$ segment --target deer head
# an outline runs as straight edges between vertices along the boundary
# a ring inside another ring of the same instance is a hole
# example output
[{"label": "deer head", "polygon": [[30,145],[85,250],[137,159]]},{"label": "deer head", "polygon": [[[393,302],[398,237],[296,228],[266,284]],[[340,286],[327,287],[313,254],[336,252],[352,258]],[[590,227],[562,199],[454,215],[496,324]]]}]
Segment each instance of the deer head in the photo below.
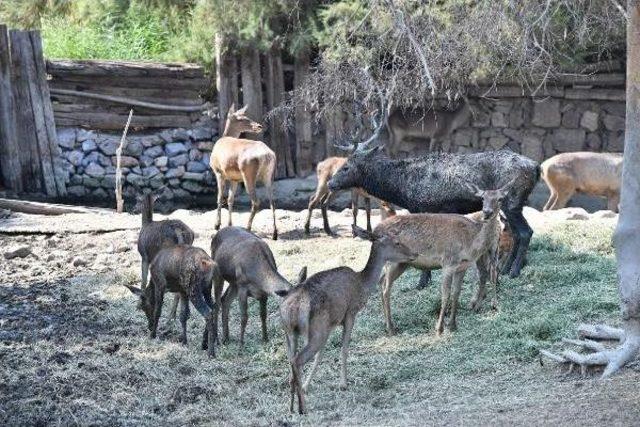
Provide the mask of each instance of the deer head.
[{"label": "deer head", "polygon": [[244,132],[257,134],[263,131],[263,127],[261,124],[254,121],[246,115],[248,104],[239,110],[235,111],[235,106],[233,103],[227,115],[226,126],[225,124],[224,136],[229,136],[237,138]]}]

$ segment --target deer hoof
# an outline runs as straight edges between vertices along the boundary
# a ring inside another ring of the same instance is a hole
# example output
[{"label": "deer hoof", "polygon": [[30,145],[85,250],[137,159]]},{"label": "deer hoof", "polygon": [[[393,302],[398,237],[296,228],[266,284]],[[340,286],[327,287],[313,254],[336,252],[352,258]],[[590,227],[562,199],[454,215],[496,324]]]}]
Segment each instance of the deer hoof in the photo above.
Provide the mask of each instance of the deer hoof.
[{"label": "deer hoof", "polygon": [[216,231],[220,229],[220,224],[216,224],[214,227],[214,228]]},{"label": "deer hoof", "polygon": [[272,236],[272,240],[274,240],[274,241],[278,239],[278,233],[276,232],[274,232]]}]

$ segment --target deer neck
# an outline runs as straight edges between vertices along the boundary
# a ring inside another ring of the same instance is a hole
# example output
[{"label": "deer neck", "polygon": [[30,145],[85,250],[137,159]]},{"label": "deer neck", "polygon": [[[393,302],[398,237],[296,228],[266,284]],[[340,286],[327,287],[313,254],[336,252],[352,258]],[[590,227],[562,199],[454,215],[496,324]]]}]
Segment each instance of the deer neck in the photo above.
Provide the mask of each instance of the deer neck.
[{"label": "deer neck", "polygon": [[378,282],[383,268],[386,263],[386,258],[382,256],[381,252],[375,249],[372,244],[372,246],[368,260],[363,270],[359,273],[361,280],[361,289],[367,296],[373,293]]},{"label": "deer neck", "polygon": [[142,218],[142,224],[145,225],[153,222],[153,202],[152,202],[148,199],[147,199],[143,202],[141,214]]},{"label": "deer neck", "polygon": [[499,209],[488,219],[482,221],[482,226],[480,231],[474,240],[473,248],[481,249],[486,246],[486,242],[490,239],[496,239],[499,237],[495,235],[497,227]]},{"label": "deer neck", "polygon": [[223,137],[227,137],[238,138],[241,136],[242,132],[239,128],[238,130],[236,125],[231,119],[227,119],[224,130],[223,135]]}]

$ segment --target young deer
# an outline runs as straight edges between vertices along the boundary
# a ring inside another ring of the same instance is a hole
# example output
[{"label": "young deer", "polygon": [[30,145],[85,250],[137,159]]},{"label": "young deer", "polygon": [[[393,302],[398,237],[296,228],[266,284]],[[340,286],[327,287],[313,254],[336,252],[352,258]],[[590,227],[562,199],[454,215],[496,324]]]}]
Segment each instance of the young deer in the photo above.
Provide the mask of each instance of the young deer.
[{"label": "young deer", "polygon": [[211,153],[210,164],[218,184],[217,219],[214,229],[219,230],[221,223],[221,210],[224,200],[225,184],[230,183],[227,201],[229,213],[228,226],[232,225],[233,205],[239,182],[243,182],[252,204],[250,216],[247,225],[247,230],[251,230],[253,220],[259,209],[259,200],[256,194],[256,184],[262,181],[268,195],[273,216],[273,240],[277,239],[277,230],[274,204],[273,199],[273,183],[276,165],[276,155],[264,142],[239,138],[243,132],[260,133],[263,127],[246,116],[246,106],[235,112],[233,104],[228,113],[223,137],[217,140]]},{"label": "young deer", "polygon": [[[179,220],[173,220],[153,221],[153,205],[157,197],[150,193],[139,196],[135,211],[141,211],[142,223],[137,243],[138,251],[142,259],[141,266],[141,290],[144,291],[147,285],[149,266],[157,254],[163,249],[175,246],[181,244],[191,245],[194,240],[194,232],[183,222]],[[175,296],[170,318],[174,320],[179,299],[179,296]]]},{"label": "young deer", "polygon": [[[347,158],[343,157],[330,157],[317,164],[316,170],[318,182],[315,194],[310,199],[308,209],[308,213],[305,225],[305,234],[310,234],[310,223],[313,209],[320,203],[322,212],[323,222],[325,232],[330,236],[334,235],[330,228],[328,220],[327,209],[332,198],[335,193],[329,191],[327,184],[333,175],[347,162]],[[357,226],[358,205],[360,196],[364,197],[367,222],[367,232],[372,230],[370,218],[371,214],[371,196],[367,194],[363,189],[356,188],[351,189],[352,204],[353,224]],[[387,203],[380,200],[380,204],[383,214],[383,218],[395,215],[395,210]]]},{"label": "young deer", "polygon": [[486,281],[489,277],[494,285],[494,305],[497,300],[497,252],[501,229],[499,214],[501,201],[507,194],[512,183],[500,189],[483,191],[470,184],[476,196],[483,199],[481,220],[475,220],[463,215],[453,214],[414,214],[397,216],[384,221],[375,229],[375,234],[393,236],[405,245],[421,255],[411,262],[394,263],[387,266],[382,293],[383,306],[388,334],[394,334],[394,328],[391,317],[390,302],[391,288],[395,280],[410,266],[424,270],[443,269],[443,278],[441,286],[441,310],[436,326],[436,331],[439,336],[444,330],[444,318],[450,303],[451,307],[449,329],[455,331],[458,300],[464,276],[471,263],[475,263],[479,273],[479,285],[475,296],[471,304],[471,308],[478,310],[484,297]]},{"label": "young deer", "polygon": [[[301,285],[291,290],[280,306],[281,321],[285,332],[288,357],[291,366],[290,389],[290,411],[294,411],[294,398],[297,392],[299,413],[305,413],[304,392],[308,386],[322,356],[323,349],[332,330],[339,325],[343,326],[340,387],[344,390],[347,386],[346,365],[350,338],[356,315],[365,305],[370,296],[374,291],[384,265],[387,261],[406,262],[413,260],[418,254],[393,237],[365,231],[352,225],[353,233],[372,242],[371,251],[365,268],[358,273],[347,267],[340,267],[317,273],[309,278]],[[301,378],[304,365],[315,356],[314,364],[303,387]],[[302,350],[298,352],[298,340],[301,335],[308,341]]]},{"label": "young deer", "polygon": [[[252,233],[241,228],[232,226],[222,230],[213,237],[211,243],[211,256],[218,266],[220,273],[214,282],[214,291],[216,303],[222,307],[223,342],[227,342],[229,338],[229,314],[230,306],[237,295],[239,299],[241,317],[240,338],[240,345],[244,345],[244,338],[248,317],[248,297],[250,296],[260,301],[260,314],[262,330],[262,338],[264,342],[268,342],[267,325],[267,305],[268,297],[276,295],[280,296],[286,295],[292,286],[278,271],[273,254],[266,243]],[[228,282],[229,286],[226,292],[222,295],[224,281]],[[306,274],[306,267],[301,274]]]},{"label": "young deer", "polygon": [[157,334],[157,328],[162,308],[164,293],[168,291],[178,293],[181,305],[180,321],[182,328],[180,342],[187,345],[187,334],[186,325],[189,314],[189,300],[204,318],[206,323],[201,347],[208,350],[209,356],[215,356],[214,342],[217,335],[217,324],[216,320],[217,308],[211,300],[211,290],[212,282],[218,275],[217,266],[204,250],[188,245],[178,245],[173,247],[160,250],[150,265],[151,279],[148,286],[143,290],[133,286],[126,285],[133,293],[140,296],[141,307],[146,315],[150,332],[150,338],[154,339]]}]

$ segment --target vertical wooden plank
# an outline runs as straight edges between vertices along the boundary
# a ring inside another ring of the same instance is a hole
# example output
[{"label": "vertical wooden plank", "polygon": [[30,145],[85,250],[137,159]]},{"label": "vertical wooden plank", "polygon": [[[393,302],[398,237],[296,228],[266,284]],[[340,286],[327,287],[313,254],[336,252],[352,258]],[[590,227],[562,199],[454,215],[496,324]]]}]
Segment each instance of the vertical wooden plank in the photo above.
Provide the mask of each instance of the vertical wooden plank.
[{"label": "vertical wooden plank", "polygon": [[31,122],[35,129],[37,150],[41,167],[41,179],[44,184],[44,190],[48,196],[55,197],[58,195],[54,176],[51,152],[48,140],[44,116],[45,115],[42,97],[36,82],[37,78],[37,73],[34,58],[34,53],[29,32],[24,31],[20,33],[20,48],[23,59],[24,68],[26,72],[25,75],[31,106]]},{"label": "vertical wooden plank", "polygon": [[[263,105],[261,69],[260,56],[258,50],[254,48],[249,48],[244,51],[240,59],[241,67],[241,76],[242,86],[243,104],[247,106],[247,115],[252,119],[258,122],[263,122]],[[254,135],[244,136],[246,137],[259,139],[259,136]]]},{"label": "vertical wooden plank", "polygon": [[41,36],[39,31],[32,31],[29,33],[33,54],[33,62],[35,66],[35,77],[34,81],[37,87],[37,91],[42,107],[42,116],[44,120],[46,138],[44,150],[47,145],[50,153],[54,181],[56,186],[56,192],[58,196],[66,196],[66,182],[64,170],[61,161],[61,150],[58,144],[53,109],[51,102],[49,87],[47,80],[46,66],[43,54]]},{"label": "vertical wooden plank", "polygon": [[233,101],[232,98],[233,85],[232,87],[232,72],[230,64],[230,60],[225,38],[219,32],[215,36],[215,49],[216,71],[216,85],[220,134],[222,135],[225,127],[227,114]]},{"label": "vertical wooden plank", "polygon": [[11,190],[18,193],[23,191],[22,175],[16,131],[16,118],[12,88],[11,58],[8,34],[6,26],[0,24],[0,166],[2,170],[4,185]]},{"label": "vertical wooden plank", "polygon": [[9,34],[11,51],[14,103],[16,111],[16,132],[23,177],[24,190],[28,192],[42,192],[41,172],[35,128],[33,124],[33,115],[31,105],[27,74],[24,55],[21,45],[21,31],[15,30],[10,30]]},{"label": "vertical wooden plank", "polygon": [[[296,107],[295,112],[296,142],[296,168],[298,176],[304,176],[312,172],[313,165],[312,134],[311,117],[310,113],[305,106],[301,105]],[[308,50],[304,50],[295,55],[294,62],[294,88],[296,89],[300,87],[309,74],[310,62],[310,56]]]},{"label": "vertical wooden plank", "polygon": [[[282,63],[282,52],[279,47],[275,46],[268,52],[266,59],[266,73],[267,101],[268,109],[271,110],[281,104],[284,98],[284,77]],[[269,126],[271,145],[276,153],[277,161],[276,178],[283,178],[294,174],[287,138],[280,119],[276,117]],[[288,165],[291,165],[289,170]]]}]

